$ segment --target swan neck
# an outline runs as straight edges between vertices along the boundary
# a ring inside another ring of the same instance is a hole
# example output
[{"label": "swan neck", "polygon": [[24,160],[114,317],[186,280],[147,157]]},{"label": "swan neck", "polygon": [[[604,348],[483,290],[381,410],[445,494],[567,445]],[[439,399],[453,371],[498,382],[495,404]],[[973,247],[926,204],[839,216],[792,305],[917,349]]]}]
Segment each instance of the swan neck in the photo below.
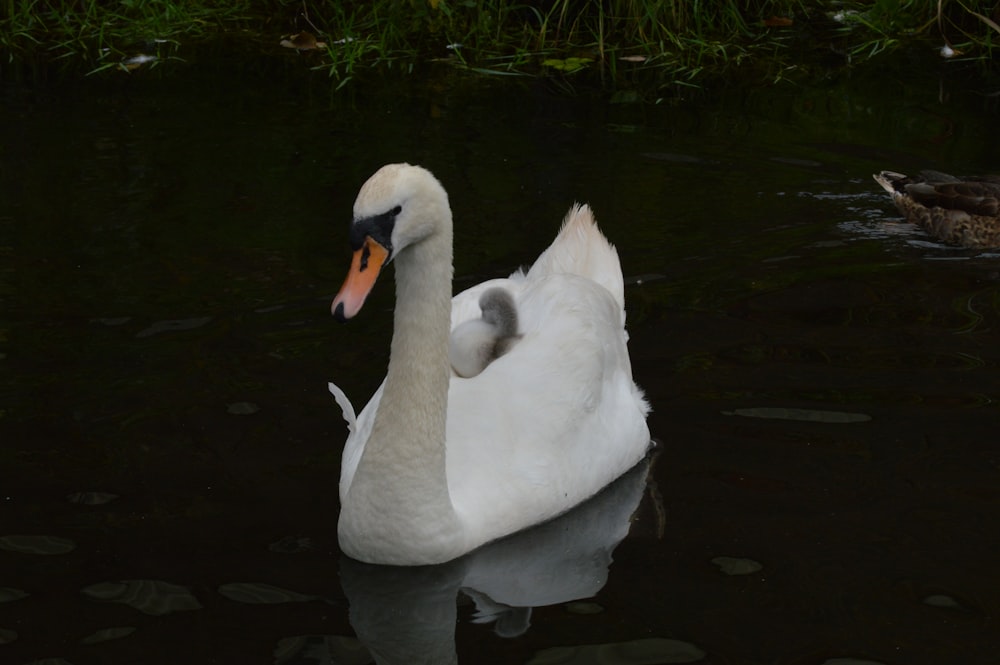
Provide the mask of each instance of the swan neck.
[{"label": "swan neck", "polygon": [[448,388],[451,372],[447,354],[450,331],[452,270],[451,237],[450,233],[441,233],[409,248],[396,259],[396,302],[394,314],[394,329],[385,389],[382,405],[392,408],[380,408],[377,420],[393,418],[402,428],[398,433],[412,440],[420,438],[425,446],[444,448]]},{"label": "swan neck", "polygon": [[[448,391],[451,374],[448,353],[451,311],[452,237],[449,213],[444,228],[401,252],[395,260],[397,294],[389,365],[383,391],[370,434],[341,513],[341,527],[368,541],[363,550],[369,555],[375,550],[380,563],[440,562],[455,557],[464,549],[463,534],[449,494],[446,466],[446,436]],[[399,542],[409,543],[420,551],[400,552]]]}]

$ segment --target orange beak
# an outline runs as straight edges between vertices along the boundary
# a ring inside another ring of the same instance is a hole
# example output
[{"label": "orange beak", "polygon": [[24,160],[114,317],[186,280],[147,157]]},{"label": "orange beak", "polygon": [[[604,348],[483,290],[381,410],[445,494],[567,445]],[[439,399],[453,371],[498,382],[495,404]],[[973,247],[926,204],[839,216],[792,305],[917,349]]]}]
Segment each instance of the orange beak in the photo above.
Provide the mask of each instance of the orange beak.
[{"label": "orange beak", "polygon": [[350,269],[344,283],[332,303],[331,312],[337,320],[343,322],[355,316],[362,307],[367,296],[373,287],[381,269],[389,257],[389,251],[369,236],[366,236],[360,249],[354,252]]}]

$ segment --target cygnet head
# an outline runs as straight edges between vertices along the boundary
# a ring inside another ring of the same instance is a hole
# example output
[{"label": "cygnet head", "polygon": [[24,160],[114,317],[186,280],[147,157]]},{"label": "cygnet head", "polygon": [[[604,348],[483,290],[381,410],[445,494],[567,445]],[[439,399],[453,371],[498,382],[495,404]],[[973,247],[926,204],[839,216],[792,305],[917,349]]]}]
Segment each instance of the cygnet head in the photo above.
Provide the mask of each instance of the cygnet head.
[{"label": "cygnet head", "polygon": [[507,337],[517,334],[518,324],[518,317],[513,298],[507,290],[500,288],[492,288],[487,290],[480,296],[479,305],[482,311],[482,318],[496,329],[496,336],[501,337]]}]

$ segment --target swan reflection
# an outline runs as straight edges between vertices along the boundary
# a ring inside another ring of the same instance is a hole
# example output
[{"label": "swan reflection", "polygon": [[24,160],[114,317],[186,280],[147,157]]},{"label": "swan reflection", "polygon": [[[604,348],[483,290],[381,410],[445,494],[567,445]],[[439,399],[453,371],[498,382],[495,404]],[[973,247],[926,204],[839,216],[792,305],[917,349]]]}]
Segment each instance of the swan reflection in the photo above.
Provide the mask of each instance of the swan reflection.
[{"label": "swan reflection", "polygon": [[475,623],[493,623],[496,633],[509,638],[528,631],[532,608],[592,597],[605,585],[613,551],[626,535],[645,489],[650,462],[646,459],[590,500],[557,519],[496,542],[450,563],[415,568],[371,565],[343,558],[340,571],[342,585],[350,605],[349,619],[359,638],[379,665],[459,663],[455,643],[458,594],[463,594],[475,603]]}]

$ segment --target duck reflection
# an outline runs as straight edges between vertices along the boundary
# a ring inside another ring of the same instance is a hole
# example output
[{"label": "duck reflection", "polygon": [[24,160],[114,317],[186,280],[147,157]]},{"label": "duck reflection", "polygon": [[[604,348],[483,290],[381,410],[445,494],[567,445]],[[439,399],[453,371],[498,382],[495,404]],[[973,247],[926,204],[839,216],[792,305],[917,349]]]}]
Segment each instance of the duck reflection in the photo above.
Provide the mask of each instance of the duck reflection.
[{"label": "duck reflection", "polygon": [[528,631],[532,608],[592,597],[605,585],[614,549],[626,536],[646,486],[650,460],[646,459],[590,500],[557,519],[496,542],[449,563],[422,567],[395,567],[366,564],[343,557],[340,570],[342,585],[350,605],[349,619],[358,636],[379,665],[430,663],[437,665],[458,663],[455,641],[458,593],[464,594],[476,605],[475,622],[493,623],[496,633],[510,638]]}]

